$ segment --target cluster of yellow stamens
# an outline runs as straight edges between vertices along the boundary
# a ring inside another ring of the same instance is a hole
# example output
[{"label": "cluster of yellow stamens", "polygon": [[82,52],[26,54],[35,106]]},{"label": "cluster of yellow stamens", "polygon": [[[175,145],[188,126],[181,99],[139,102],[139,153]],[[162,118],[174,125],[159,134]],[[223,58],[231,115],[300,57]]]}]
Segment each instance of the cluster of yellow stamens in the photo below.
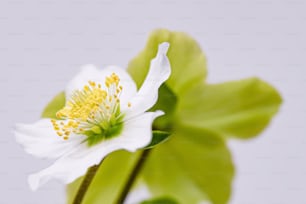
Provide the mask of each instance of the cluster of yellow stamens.
[{"label": "cluster of yellow stamens", "polygon": [[81,134],[97,126],[102,128],[106,128],[111,120],[116,120],[116,118],[120,116],[120,101],[119,97],[123,87],[119,85],[120,80],[118,76],[113,72],[109,77],[106,77],[105,82],[106,89],[104,90],[101,85],[96,83],[92,81],[88,81],[88,85],[85,85],[82,90],[78,90],[73,93],[69,101],[67,101],[65,107],[57,112],[56,117],[60,119],[66,119],[64,120],[51,120],[53,125],[54,129],[59,136],[63,136],[63,139],[67,140],[72,132],[77,134]]}]

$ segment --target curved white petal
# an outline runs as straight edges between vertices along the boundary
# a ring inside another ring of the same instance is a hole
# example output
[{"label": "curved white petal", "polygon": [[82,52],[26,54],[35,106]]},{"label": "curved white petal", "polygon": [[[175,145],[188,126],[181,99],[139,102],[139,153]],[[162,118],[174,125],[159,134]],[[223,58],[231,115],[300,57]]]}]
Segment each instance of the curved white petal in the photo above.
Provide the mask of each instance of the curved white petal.
[{"label": "curved white petal", "polygon": [[144,112],[150,108],[156,103],[158,96],[158,90],[162,83],[166,81],[169,77],[171,72],[170,64],[168,59],[166,55],[169,47],[169,43],[165,42],[161,44],[160,43],[156,57],[151,61],[150,68],[146,78],[138,92],[134,97],[130,99],[131,106],[130,108],[122,107],[122,111],[126,113],[128,118],[129,118]]},{"label": "curved white petal", "polygon": [[66,98],[67,99],[69,99],[74,91],[77,90],[82,90],[84,86],[84,85],[88,85],[88,81],[93,81],[100,84],[105,90],[105,78],[113,73],[117,74],[119,76],[120,80],[120,84],[122,85],[123,89],[120,96],[120,100],[122,104],[126,104],[130,98],[134,95],[135,95],[137,89],[135,83],[130,76],[125,70],[115,66],[109,66],[103,69],[99,69],[97,68],[93,65],[86,65],[82,67],[80,72],[68,83],[65,90]]},{"label": "curved white petal", "polygon": [[152,137],[152,132],[151,128],[153,120],[157,117],[164,113],[160,111],[155,112],[148,112],[141,115],[130,120],[125,122],[123,131],[121,135],[112,139],[101,142],[101,143],[91,147],[88,147],[86,143],[81,144],[76,148],[71,151],[59,159],[51,166],[35,174],[29,175],[29,183],[32,190],[35,190],[42,185],[52,178],[59,179],[65,183],[69,183],[81,176],[84,175],[89,167],[99,163],[106,156],[110,153],[117,150],[121,149],[125,149],[129,151],[135,151],[139,148],[146,146],[151,141]]},{"label": "curved white petal", "polygon": [[17,142],[23,146],[26,152],[40,158],[58,158],[84,140],[84,137],[77,135],[70,135],[69,140],[65,140],[57,135],[54,130],[50,121],[50,119],[42,119],[32,124],[17,124],[14,130],[15,137]]}]

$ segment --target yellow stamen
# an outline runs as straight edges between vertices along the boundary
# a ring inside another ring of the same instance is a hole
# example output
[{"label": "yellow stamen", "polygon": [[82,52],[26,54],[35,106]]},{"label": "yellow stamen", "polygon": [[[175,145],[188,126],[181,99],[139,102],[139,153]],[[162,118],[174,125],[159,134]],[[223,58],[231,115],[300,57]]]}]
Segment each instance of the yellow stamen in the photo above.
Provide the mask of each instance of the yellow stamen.
[{"label": "yellow stamen", "polygon": [[[103,122],[107,124],[110,120],[113,114],[117,113],[117,108],[121,108],[118,106],[120,102],[119,97],[123,87],[119,85],[120,79],[115,73],[113,73],[105,79],[106,90],[102,89],[101,84],[97,84],[92,81],[88,81],[88,85],[85,85],[82,90],[78,90],[73,93],[70,99],[66,103],[65,107],[60,110],[56,113],[56,117],[65,120],[59,121],[52,119],[51,118],[51,122],[55,131],[56,131],[57,135],[62,136],[64,135],[63,139],[67,140],[72,132],[77,134],[81,134],[85,131],[89,130],[92,125],[98,125]],[[115,106],[113,99],[115,100]]]}]

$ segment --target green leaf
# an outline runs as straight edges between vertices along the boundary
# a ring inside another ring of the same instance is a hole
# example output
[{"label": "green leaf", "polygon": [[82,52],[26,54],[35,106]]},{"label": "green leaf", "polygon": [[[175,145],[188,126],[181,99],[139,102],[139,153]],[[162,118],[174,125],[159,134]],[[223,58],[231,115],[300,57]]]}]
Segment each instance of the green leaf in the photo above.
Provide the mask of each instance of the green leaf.
[{"label": "green leaf", "polygon": [[171,134],[171,133],[163,131],[155,130],[153,132],[153,136],[151,141],[150,144],[148,144],[145,148],[145,149],[149,149],[154,147],[159,144],[164,142],[168,139]]},{"label": "green leaf", "polygon": [[48,104],[43,111],[42,115],[40,116],[43,118],[52,118],[56,119],[56,112],[60,110],[60,109],[64,107],[65,103],[65,96],[64,92],[61,92],[52,99]]},{"label": "green leaf", "polygon": [[[91,204],[110,203],[114,203],[122,189],[127,180],[127,179],[139,156],[139,152],[133,153],[130,153],[122,150],[114,152],[105,158],[100,167],[96,175],[87,192],[82,204]],[[68,204],[72,203],[76,193],[83,178],[79,178],[74,182],[68,185],[67,190],[67,198]]]},{"label": "green leaf", "polygon": [[257,78],[251,78],[247,79],[211,85],[203,84],[197,86],[185,93],[178,105],[178,110],[177,117],[184,126],[200,128],[214,131],[223,136],[231,136],[241,138],[249,138],[257,135],[267,126],[272,118],[277,112],[282,101],[281,97],[275,89],[267,83]]},{"label": "green leaf", "polygon": [[164,197],[160,198],[156,198],[144,201],[139,204],[178,204],[177,202],[170,198]]},{"label": "green leaf", "polygon": [[149,69],[150,62],[155,56],[157,52],[158,45],[162,42],[166,41],[170,43],[169,51],[167,55],[170,61],[171,67],[171,75],[167,82],[167,84],[171,90],[173,90],[175,94],[179,94],[195,84],[202,82],[206,77],[206,60],[204,55],[196,41],[186,34],[181,32],[172,32],[164,29],[160,29],[152,32],[148,39],[147,44],[143,51],[129,63],[128,67],[128,71],[131,75],[135,81],[138,87],[140,87],[144,80],[146,76]]},{"label": "green leaf", "polygon": [[226,204],[230,196],[231,186],[231,182],[233,178],[234,169],[229,151],[221,137],[214,133],[197,129],[181,129],[176,131],[169,141],[153,149],[143,171],[145,181],[152,193],[156,196],[168,196],[176,200],[181,203],[195,204],[202,200],[209,200],[216,204]]},{"label": "green leaf", "polygon": [[159,92],[158,95],[159,95],[158,99],[156,103],[149,111],[151,111],[162,110],[165,114],[155,119],[153,125],[154,129],[161,130],[171,131],[172,127],[172,123],[175,109],[177,104],[177,97],[169,88],[166,84],[164,84],[159,88]]}]

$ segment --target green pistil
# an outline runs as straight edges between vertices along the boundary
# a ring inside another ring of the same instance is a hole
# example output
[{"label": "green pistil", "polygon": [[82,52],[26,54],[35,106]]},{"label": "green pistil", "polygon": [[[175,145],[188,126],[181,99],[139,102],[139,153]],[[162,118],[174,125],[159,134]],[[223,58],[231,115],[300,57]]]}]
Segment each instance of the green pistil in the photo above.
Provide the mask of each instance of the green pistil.
[{"label": "green pistil", "polygon": [[105,124],[101,125],[97,125],[93,126],[90,130],[84,132],[83,135],[84,133],[87,137],[87,142],[88,146],[92,146],[97,144],[105,140],[118,136],[122,132],[123,128],[123,122],[121,119],[123,118],[120,118],[120,119],[107,125],[107,128]]}]

